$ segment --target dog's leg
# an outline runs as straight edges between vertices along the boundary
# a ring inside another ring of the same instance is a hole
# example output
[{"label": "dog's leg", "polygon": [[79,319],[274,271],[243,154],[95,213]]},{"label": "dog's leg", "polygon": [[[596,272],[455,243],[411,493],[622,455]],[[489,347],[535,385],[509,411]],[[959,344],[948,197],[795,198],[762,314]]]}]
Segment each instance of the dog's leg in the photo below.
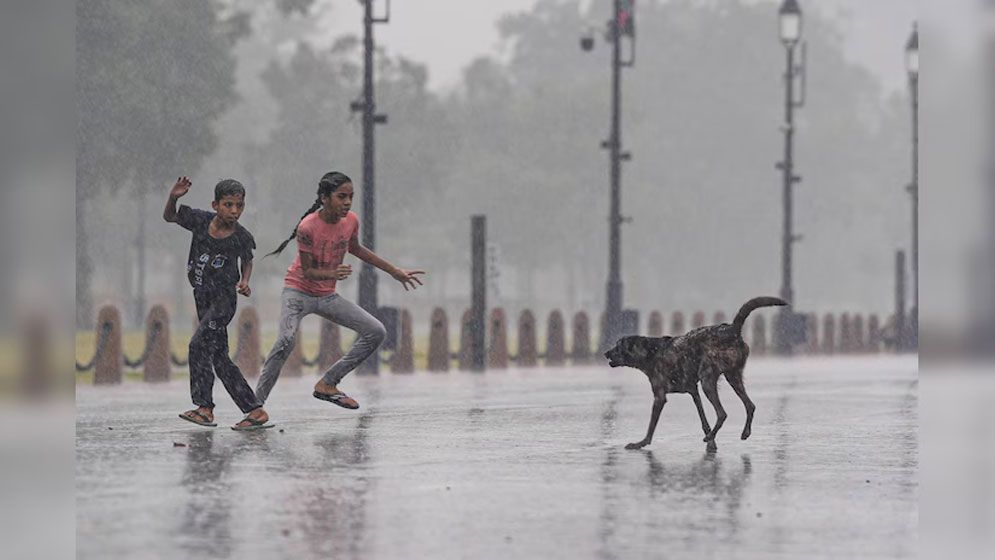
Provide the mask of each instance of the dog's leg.
[{"label": "dog's leg", "polygon": [[706,396],[714,408],[717,416],[715,424],[710,433],[702,440],[706,442],[714,441],[717,433],[722,426],[727,416],[727,414],[720,401],[717,389],[718,374],[714,370],[710,370],[702,379],[702,388]]},{"label": "dog's leg", "polygon": [[646,436],[642,441],[634,443],[630,443],[625,446],[626,449],[639,449],[651,443],[652,438],[661,412],[666,400],[666,392],[655,393],[652,409],[651,417]]},{"label": "dog's leg", "polygon": [[708,422],[702,403],[697,384],[691,394],[700,419],[703,432],[706,436],[709,434],[711,429]]},{"label": "dog's leg", "polygon": [[747,415],[745,425],[741,437],[742,440],[747,440],[751,433],[752,422],[756,406],[748,396],[745,387],[743,377],[743,369],[740,368],[730,373],[726,373],[726,378],[730,385],[742,401],[745,407]]}]

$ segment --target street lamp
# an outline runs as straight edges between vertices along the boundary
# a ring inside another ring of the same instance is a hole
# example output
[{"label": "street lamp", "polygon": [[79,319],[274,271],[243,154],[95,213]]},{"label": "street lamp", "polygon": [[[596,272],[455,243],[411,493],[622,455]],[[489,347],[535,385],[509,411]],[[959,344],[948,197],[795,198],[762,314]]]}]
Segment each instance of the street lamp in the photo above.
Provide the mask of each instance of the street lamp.
[{"label": "street lamp", "polygon": [[[605,319],[601,334],[600,347],[605,349],[611,346],[617,339],[626,334],[635,334],[639,318],[634,311],[626,311],[622,309],[621,254],[620,248],[621,224],[627,220],[620,215],[621,162],[629,160],[632,155],[622,151],[620,110],[621,102],[621,68],[634,66],[635,49],[633,0],[613,0],[613,17],[606,22],[604,38],[612,43],[611,117],[610,138],[600,144],[610,152],[610,171],[611,199],[609,221],[609,272],[606,287]],[[594,46],[594,29],[590,28],[583,33],[580,39],[580,48],[589,52]],[[622,37],[629,38],[629,55],[626,61],[622,55]]]},{"label": "street lamp", "polygon": [[[373,28],[374,24],[388,23],[390,15],[390,0],[386,1],[386,16],[376,17],[373,13],[373,0],[359,0],[364,6],[364,37],[363,96],[361,101],[352,102],[350,106],[351,110],[362,114],[363,143],[362,166],[363,170],[362,199],[363,203],[362,222],[362,245],[371,250],[375,250],[376,241],[375,184],[374,180],[375,162],[375,148],[374,131],[375,125],[387,123],[387,116],[376,112],[373,75],[374,67],[374,45]],[[373,266],[364,262],[359,274],[359,291],[358,304],[365,310],[375,316],[381,317],[377,294],[377,277]],[[358,367],[358,373],[379,373],[379,353],[375,352]]]},{"label": "street lamp", "polygon": [[[792,279],[793,245],[802,238],[793,231],[793,185],[802,179],[794,173],[793,150],[794,128],[794,109],[803,106],[805,93],[805,45],[801,45],[801,65],[795,63],[795,50],[801,40],[802,24],[802,14],[797,0],[784,0],[779,9],[779,36],[786,49],[787,66],[784,76],[785,86],[785,119],[782,128],[784,135],[784,159],[776,164],[777,169],[782,170],[783,186],[782,196],[783,212],[782,251],[782,281],[780,291],[780,297],[793,306],[794,298]],[[791,355],[794,345],[804,341],[804,316],[796,313],[791,308],[782,308],[775,319],[775,351],[781,355]],[[799,94],[794,93],[795,80],[801,78]]]},{"label": "street lamp", "polygon": [[913,28],[905,47],[905,60],[909,83],[911,103],[912,132],[911,136],[912,144],[912,175],[911,182],[907,187],[912,203],[912,272],[912,297],[910,315],[910,322],[904,342],[908,349],[918,348],[918,90],[919,68],[919,41],[917,24],[913,24]]}]

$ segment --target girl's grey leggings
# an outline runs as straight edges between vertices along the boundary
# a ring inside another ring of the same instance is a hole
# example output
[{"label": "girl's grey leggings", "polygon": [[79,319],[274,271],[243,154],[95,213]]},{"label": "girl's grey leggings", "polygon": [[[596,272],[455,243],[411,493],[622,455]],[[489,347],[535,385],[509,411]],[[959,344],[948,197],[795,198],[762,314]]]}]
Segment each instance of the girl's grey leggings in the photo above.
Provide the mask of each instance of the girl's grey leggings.
[{"label": "girl's grey leggings", "polygon": [[309,314],[316,314],[328,320],[357,332],[359,336],[350,350],[323,374],[324,383],[335,386],[350,372],[376,351],[385,338],[386,331],[382,323],[362,308],[336,294],[325,296],[312,296],[290,288],[284,288],[281,299],[281,315],[278,339],[266,359],[255,392],[260,403],[265,402],[294,346],[296,334],[303,317]]}]

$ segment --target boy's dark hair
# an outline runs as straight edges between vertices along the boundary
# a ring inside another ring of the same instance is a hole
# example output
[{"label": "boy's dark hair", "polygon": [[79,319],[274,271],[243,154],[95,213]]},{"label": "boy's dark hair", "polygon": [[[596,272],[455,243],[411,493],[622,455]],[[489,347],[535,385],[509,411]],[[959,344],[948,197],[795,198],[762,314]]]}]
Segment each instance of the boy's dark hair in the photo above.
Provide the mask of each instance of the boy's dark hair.
[{"label": "boy's dark hair", "polygon": [[232,179],[225,179],[220,181],[216,184],[214,198],[215,202],[220,202],[223,197],[228,196],[242,195],[244,199],[246,192],[244,187],[238,180]]},{"label": "boy's dark hair", "polygon": [[297,228],[302,220],[310,214],[321,208],[321,196],[331,196],[338,188],[344,184],[353,182],[350,178],[341,172],[334,171],[324,174],[319,182],[317,192],[317,198],[310,208],[301,216],[290,237],[283,241],[277,249],[264,256],[278,255],[282,252],[289,242],[297,236]]}]

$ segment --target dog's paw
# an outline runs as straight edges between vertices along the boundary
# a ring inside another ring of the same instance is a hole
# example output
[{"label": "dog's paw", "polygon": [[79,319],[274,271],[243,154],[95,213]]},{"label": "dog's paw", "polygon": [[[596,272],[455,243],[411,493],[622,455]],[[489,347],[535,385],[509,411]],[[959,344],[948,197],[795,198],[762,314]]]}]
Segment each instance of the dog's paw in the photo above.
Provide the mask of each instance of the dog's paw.
[{"label": "dog's paw", "polygon": [[702,441],[707,443],[708,442],[714,441],[714,435],[710,433],[706,434]]},{"label": "dog's paw", "polygon": [[636,449],[640,449],[644,447],[649,443],[645,442],[640,442],[630,443],[625,446],[625,449],[630,450]]},{"label": "dog's paw", "polygon": [[710,441],[709,441],[706,447],[706,451],[709,452],[713,452],[717,451],[717,445],[714,440]]},{"label": "dog's paw", "polygon": [[752,431],[748,430],[744,430],[741,435],[741,440],[747,440],[750,436]]}]

